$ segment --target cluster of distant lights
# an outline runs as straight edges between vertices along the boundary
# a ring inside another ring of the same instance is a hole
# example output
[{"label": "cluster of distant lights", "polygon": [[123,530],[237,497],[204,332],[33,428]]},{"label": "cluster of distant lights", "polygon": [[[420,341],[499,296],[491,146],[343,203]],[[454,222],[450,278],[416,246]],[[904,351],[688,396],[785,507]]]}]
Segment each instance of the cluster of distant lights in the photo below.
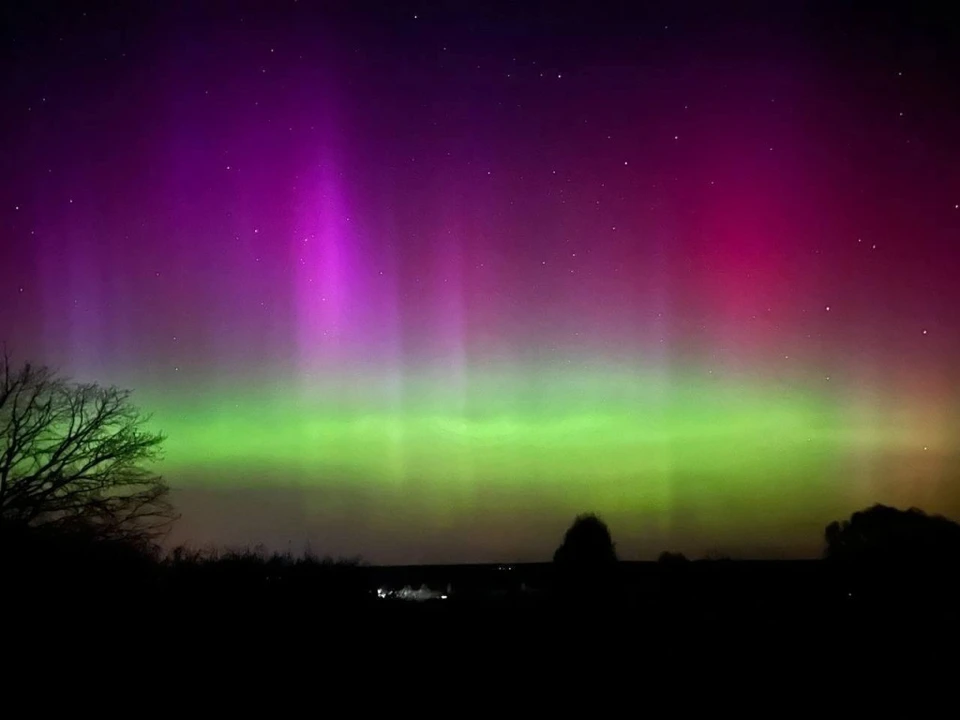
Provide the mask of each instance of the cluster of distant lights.
[{"label": "cluster of distant lights", "polygon": [[[419,589],[413,589],[409,585],[399,590],[392,590],[387,588],[381,587],[376,590],[376,594],[377,598],[382,600],[393,599],[409,601],[416,601],[420,602],[433,599],[445,600],[449,599],[449,590],[445,592],[434,591],[423,584]],[[497,565],[496,570],[502,572],[511,571],[515,568],[511,565]]]},{"label": "cluster of distant lights", "polygon": [[446,593],[441,593],[432,590],[424,586],[418,589],[413,589],[406,585],[402,590],[391,590],[384,588],[378,588],[376,592],[379,599],[396,599],[400,600],[421,602],[434,599],[447,600],[450,596]]}]

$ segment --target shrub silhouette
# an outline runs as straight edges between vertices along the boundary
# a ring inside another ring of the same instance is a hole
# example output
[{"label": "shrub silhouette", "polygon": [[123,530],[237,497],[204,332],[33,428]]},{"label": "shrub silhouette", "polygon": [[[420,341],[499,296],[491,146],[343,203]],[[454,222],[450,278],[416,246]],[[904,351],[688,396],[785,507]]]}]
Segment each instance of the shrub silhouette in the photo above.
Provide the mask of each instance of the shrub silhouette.
[{"label": "shrub silhouette", "polygon": [[597,569],[611,566],[617,562],[615,547],[608,527],[600,518],[593,514],[583,514],[577,516],[565,534],[563,541],[554,554],[554,563],[566,569]]},{"label": "shrub silhouette", "polygon": [[958,599],[957,570],[960,565],[960,525],[942,516],[927,514],[916,508],[904,510],[878,504],[853,514],[849,520],[831,522],[826,528],[824,557],[840,571],[845,590],[850,598],[872,602],[921,602],[928,606],[931,602],[950,603]]},{"label": "shrub silhouette", "polygon": [[75,525],[69,527],[48,525],[36,527],[0,523],[0,585],[17,590],[6,597],[4,608],[11,617],[49,618],[69,607],[69,611],[91,623],[109,610],[116,621],[119,603],[129,610],[143,606],[140,601],[157,590],[161,572],[156,551],[144,544],[117,537],[104,537],[98,529]]},{"label": "shrub silhouette", "polygon": [[849,520],[829,523],[825,531],[825,557],[829,559],[864,562],[900,563],[907,562],[911,564],[960,560],[960,525],[942,516],[930,515],[916,508],[904,510],[878,504],[853,514]]}]

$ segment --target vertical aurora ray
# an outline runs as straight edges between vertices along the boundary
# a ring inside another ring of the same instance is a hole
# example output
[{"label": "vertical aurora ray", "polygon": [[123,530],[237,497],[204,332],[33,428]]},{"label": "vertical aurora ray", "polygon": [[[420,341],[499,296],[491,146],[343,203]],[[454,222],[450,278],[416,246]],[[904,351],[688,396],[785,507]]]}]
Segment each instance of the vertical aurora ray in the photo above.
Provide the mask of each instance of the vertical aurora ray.
[{"label": "vertical aurora ray", "polygon": [[309,378],[326,363],[334,363],[341,358],[349,340],[347,306],[350,295],[350,246],[351,239],[347,208],[342,197],[338,170],[332,155],[322,157],[315,180],[309,182],[293,245],[296,266],[295,285],[296,319],[300,370]]},{"label": "vertical aurora ray", "polygon": [[[433,287],[431,293],[436,299],[436,315],[431,324],[431,333],[436,343],[436,351],[427,360],[432,378],[433,392],[437,392],[436,413],[455,431],[466,419],[471,388],[466,347],[468,332],[466,321],[463,245],[465,241],[463,228],[450,219],[441,219],[435,244],[436,269],[426,275]],[[455,441],[452,450],[450,474],[463,478],[465,488],[472,491],[475,480],[474,465],[468,441]]]},{"label": "vertical aurora ray", "polygon": [[[661,408],[668,406],[670,396],[674,391],[672,370],[675,360],[672,356],[670,344],[671,334],[670,322],[674,314],[670,295],[672,272],[667,264],[669,255],[666,243],[662,243],[660,250],[656,256],[656,283],[650,308],[651,315],[644,357],[649,357],[652,385],[655,389],[656,405]],[[659,497],[656,503],[666,509],[655,518],[658,532],[665,535],[676,519],[677,501],[675,494],[675,479],[677,470],[676,453],[679,438],[667,437],[663,443],[658,465],[651,474],[660,478]]]}]

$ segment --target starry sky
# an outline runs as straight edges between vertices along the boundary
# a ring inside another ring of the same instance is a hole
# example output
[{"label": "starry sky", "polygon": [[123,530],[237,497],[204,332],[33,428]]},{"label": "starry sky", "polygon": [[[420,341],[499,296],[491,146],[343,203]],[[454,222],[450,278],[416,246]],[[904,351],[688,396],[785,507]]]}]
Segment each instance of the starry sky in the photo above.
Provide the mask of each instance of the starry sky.
[{"label": "starry sky", "polygon": [[3,9],[0,211],[0,336],[16,357],[48,363],[75,377],[128,387],[167,439],[163,472],[182,515],[170,542],[300,548],[387,563],[547,560],[574,513],[594,510],[606,517],[624,559],[652,558],[663,549],[751,557],[801,557],[819,554],[824,524],[877,501],[960,516],[960,97],[957,26],[924,3],[314,2],[13,3]]}]

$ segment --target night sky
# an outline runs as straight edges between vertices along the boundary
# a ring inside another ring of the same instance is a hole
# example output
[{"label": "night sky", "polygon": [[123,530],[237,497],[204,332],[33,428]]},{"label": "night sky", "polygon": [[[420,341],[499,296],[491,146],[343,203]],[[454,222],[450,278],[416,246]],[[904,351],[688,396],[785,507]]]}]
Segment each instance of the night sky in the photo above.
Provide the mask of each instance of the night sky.
[{"label": "night sky", "polygon": [[170,542],[256,545],[364,557],[373,563],[547,560],[575,513],[595,510],[607,519],[624,559],[651,558],[663,550],[756,557],[814,556],[826,523],[877,501],[960,516],[960,55],[958,28],[917,3],[806,3],[263,2],[14,3],[2,11],[0,250],[0,335],[17,359],[49,363],[76,378],[126,386],[168,437],[163,472],[182,515]]}]

